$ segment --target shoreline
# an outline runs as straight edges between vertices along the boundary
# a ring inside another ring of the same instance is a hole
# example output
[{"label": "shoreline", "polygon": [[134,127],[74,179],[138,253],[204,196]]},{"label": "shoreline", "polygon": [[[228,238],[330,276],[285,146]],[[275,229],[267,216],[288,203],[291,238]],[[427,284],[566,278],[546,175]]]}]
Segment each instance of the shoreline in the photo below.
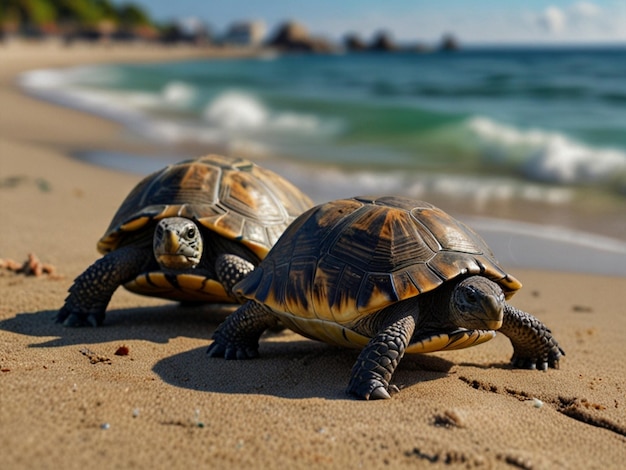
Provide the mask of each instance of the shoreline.
[{"label": "shoreline", "polygon": [[[69,47],[51,44],[42,48],[20,44],[0,49],[0,53],[7,53],[6,66],[0,74],[0,100],[16,112],[0,114],[0,132],[11,137],[56,147],[68,157],[114,171],[124,171],[128,174],[144,175],[176,161],[211,152],[229,153],[215,145],[186,148],[174,145],[161,145],[135,134],[118,121],[28,94],[20,86],[16,78],[25,72],[35,69],[136,61],[186,60],[192,58],[234,58],[260,55],[261,50],[155,46],[144,45],[136,47],[80,45]],[[481,208],[466,197],[451,197],[428,189],[422,198],[440,207],[476,227],[494,250],[503,266],[514,268],[532,268],[622,276],[626,276],[626,239],[620,238],[619,213],[595,214],[593,210],[578,208],[582,213],[565,215],[566,224],[559,228],[558,221],[564,208],[540,202],[513,200],[506,202],[484,201]],[[317,202],[348,196],[339,181],[354,178],[348,173],[334,173],[326,167],[315,168],[282,159],[261,157],[259,163],[282,174],[304,190]],[[68,131],[64,123],[80,119],[83,130],[80,135]],[[33,122],[30,112],[18,113],[22,109],[28,110],[35,105],[41,118]],[[54,52],[46,66],[42,68],[41,55],[49,50]],[[372,192],[371,188],[352,183],[362,193]],[[517,233],[509,227],[515,226],[527,233]]]},{"label": "shoreline", "polygon": [[[82,44],[78,44],[68,47],[53,42],[44,44],[19,44],[0,45],[0,56],[3,66],[0,72],[1,99],[6,109],[12,109],[12,114],[0,113],[0,130],[5,136],[58,146],[67,152],[83,148],[136,152],[142,149],[158,149],[158,145],[136,137],[129,142],[124,136],[123,126],[119,123],[90,113],[85,113],[68,107],[55,105],[24,93],[17,83],[17,78],[21,73],[33,70],[108,63],[149,62],[175,61],[204,58],[209,59],[248,57],[258,55],[259,51],[254,49],[224,48],[174,47],[146,45],[126,46],[117,45],[113,46]],[[80,115],[83,125],[90,125],[88,134],[90,139],[86,140],[64,129],[63,120]],[[30,120],[29,113],[21,112],[23,106],[36,106],[38,111],[46,114],[46,118],[59,113],[59,119],[41,119],[46,125]],[[27,123],[38,127],[29,129]],[[117,137],[112,143],[112,135]]]},{"label": "shoreline", "polygon": [[[143,176],[170,163],[212,152],[230,153],[216,145],[198,146],[160,145],[130,131],[119,121],[32,95],[21,88],[17,80],[24,72],[53,68],[111,63],[189,60],[193,58],[224,59],[258,56],[264,52],[259,49],[138,45],[132,47],[83,44],[66,47],[56,43],[40,45],[18,43],[0,48],[0,54],[7,54],[3,61],[6,65],[0,73],[0,101],[13,110],[26,112],[0,113],[0,134],[14,139],[38,143],[59,149],[67,158],[131,176]],[[427,190],[424,198],[476,228],[489,244],[505,267],[589,273],[626,277],[626,239],[621,238],[619,214],[595,215],[588,209],[571,226],[573,215],[566,215],[567,225],[560,226],[551,220],[562,208],[539,202],[513,200],[508,202],[484,202],[484,207],[477,208],[476,203]],[[346,197],[345,191],[338,189],[338,178],[351,178],[349,171],[342,176],[330,173],[323,167],[310,167],[279,158],[264,157],[258,159],[259,163],[282,174],[305,191],[318,203],[330,199]],[[64,123],[78,121],[84,132],[78,135],[68,130]],[[34,106],[40,119],[32,120],[30,110]],[[612,218],[616,226],[611,228]]]},{"label": "shoreline", "polygon": [[[502,335],[476,348],[404,358],[393,380],[403,391],[386,401],[362,402],[348,399],[344,393],[356,352],[329,347],[286,331],[261,338],[261,358],[251,361],[207,360],[205,350],[224,312],[209,306],[182,307],[166,301],[138,296],[119,288],[113,297],[103,328],[67,329],[52,321],[73,279],[98,257],[95,245],[123,198],[137,182],[137,175],[88,164],[68,155],[79,148],[150,154],[154,149],[129,137],[121,126],[101,118],[46,103],[20,93],[12,82],[16,72],[30,66],[41,68],[74,60],[76,64],[112,58],[95,57],[99,51],[58,58],[49,51],[7,62],[0,47],[0,103],[12,112],[0,112],[0,201],[0,257],[21,260],[31,251],[55,267],[62,278],[32,277],[0,269],[0,443],[6,468],[176,468],[197,466],[223,468],[413,468],[417,466],[479,468],[619,468],[626,459],[626,380],[623,369],[626,317],[623,312],[624,277],[525,269],[511,271],[525,286],[511,301],[517,307],[532,313],[549,326],[567,353],[560,369],[543,372],[511,369],[507,364],[511,354],[510,342]],[[123,345],[129,352],[125,357],[114,354]],[[89,354],[105,359],[92,364]]]},{"label": "shoreline", "polygon": [[[534,221],[512,220],[504,215],[486,215],[468,210],[455,215],[477,231],[487,242],[503,265],[512,269],[521,268],[584,273],[626,277],[626,241],[599,233],[589,232],[579,229]],[[95,151],[85,155],[77,155],[77,160],[88,162],[102,168],[120,170],[141,177],[184,158],[170,155],[160,155],[149,158],[137,155]],[[276,172],[288,175],[288,179],[303,189],[307,189],[309,184],[317,187],[317,191],[305,191],[318,203],[325,201],[321,194],[332,194],[335,189],[320,178],[314,176],[314,167],[311,174],[300,167],[279,160],[259,161],[259,163]],[[344,194],[338,193],[332,197],[341,198]]]},{"label": "shoreline", "polygon": [[[279,143],[273,150],[263,149],[263,140],[233,137],[219,127],[206,126],[199,121],[188,127],[183,117],[161,120],[147,111],[117,102],[123,97],[101,91],[93,94],[70,87],[40,87],[36,83],[61,83],[83,73],[79,67],[67,71],[39,70],[36,74],[21,81],[20,91],[49,102],[106,118],[124,126],[116,139],[109,138],[100,146],[85,144],[68,150],[73,154],[105,166],[112,162],[123,162],[116,169],[126,168],[126,161],[146,162],[156,155],[164,159],[172,155],[188,158],[214,151],[247,157],[279,170],[289,172],[289,177],[317,202],[359,194],[396,193],[428,201],[461,218],[466,216],[491,217],[507,220],[511,219],[548,226],[562,226],[578,232],[588,232],[623,240],[626,226],[622,216],[626,208],[626,199],[606,188],[581,185],[553,184],[522,175],[515,171],[511,174],[492,172],[492,168],[486,167],[483,172],[476,169],[465,172],[452,165],[449,171],[405,168],[394,164],[389,167],[373,162],[352,167],[339,145],[325,150],[336,153],[336,160],[314,152],[303,158],[307,148],[295,150],[293,155]],[[124,92],[127,99],[156,103],[170,87],[168,81],[160,93],[153,90],[145,93]],[[508,136],[509,127],[494,125],[482,130],[492,137],[485,142],[488,154],[488,142],[499,142],[498,132]],[[536,150],[541,154],[545,151],[556,159],[565,150]],[[230,99],[229,106],[234,106],[233,98],[218,93],[219,98]],[[380,162],[385,162],[385,149],[381,148]],[[207,110],[214,100],[203,103]],[[202,53],[206,55],[216,55],[212,51]],[[561,270],[560,263],[552,268]],[[282,116],[283,112],[277,109],[277,115]],[[220,55],[228,52],[218,49]],[[268,113],[271,107],[263,107]]]}]

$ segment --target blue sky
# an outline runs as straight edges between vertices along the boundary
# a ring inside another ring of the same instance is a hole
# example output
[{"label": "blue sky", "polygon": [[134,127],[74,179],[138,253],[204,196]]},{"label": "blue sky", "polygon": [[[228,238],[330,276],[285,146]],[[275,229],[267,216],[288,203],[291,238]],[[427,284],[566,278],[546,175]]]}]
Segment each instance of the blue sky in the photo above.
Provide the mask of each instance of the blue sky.
[{"label": "blue sky", "polygon": [[626,43],[626,0],[527,0],[523,1],[501,0],[319,0],[311,1],[287,0],[132,0],[146,7],[157,20],[197,18],[208,23],[217,34],[221,33],[235,20],[263,20],[270,34],[278,24],[288,19],[299,20],[313,34],[338,40],[347,32],[356,32],[367,40],[377,31],[386,30],[398,41],[437,41],[445,33],[453,33],[462,41],[468,43],[560,43],[615,42]]}]

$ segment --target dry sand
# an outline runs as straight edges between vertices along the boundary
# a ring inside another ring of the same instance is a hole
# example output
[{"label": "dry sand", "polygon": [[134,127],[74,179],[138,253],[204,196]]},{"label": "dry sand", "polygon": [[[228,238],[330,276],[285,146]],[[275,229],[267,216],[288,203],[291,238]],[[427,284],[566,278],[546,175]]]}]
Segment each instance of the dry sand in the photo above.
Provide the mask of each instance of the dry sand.
[{"label": "dry sand", "polygon": [[[404,358],[393,381],[403,389],[389,401],[357,402],[343,395],[357,351],[339,350],[286,332],[263,338],[259,360],[239,362],[206,359],[205,348],[224,313],[207,308],[187,308],[118,290],[111,303],[105,326],[95,329],[67,329],[52,321],[73,279],[98,257],[94,245],[137,177],[92,166],[70,159],[66,152],[79,148],[123,148],[146,144],[129,141],[122,128],[98,118],[31,99],[17,92],[11,82],[19,70],[99,61],[175,59],[198,51],[84,48],[65,50],[50,47],[17,52],[0,50],[0,257],[23,261],[30,251],[56,267],[62,278],[30,277],[3,269],[0,274],[0,467],[8,469],[31,468],[392,468],[404,467],[565,468],[622,468],[626,459],[625,278],[524,270],[512,272],[526,284],[512,304],[533,313],[549,325],[567,353],[560,369],[544,372],[511,370],[507,364],[512,348],[503,335],[484,345],[466,350]],[[120,346],[126,346],[128,355],[115,355]]]}]

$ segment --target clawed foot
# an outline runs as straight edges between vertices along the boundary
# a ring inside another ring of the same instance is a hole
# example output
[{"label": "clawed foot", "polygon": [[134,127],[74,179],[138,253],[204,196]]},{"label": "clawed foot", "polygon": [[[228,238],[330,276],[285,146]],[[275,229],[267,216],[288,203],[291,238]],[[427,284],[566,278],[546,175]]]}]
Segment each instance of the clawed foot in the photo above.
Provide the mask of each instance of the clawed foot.
[{"label": "clawed foot", "polygon": [[545,371],[549,368],[559,369],[559,362],[561,357],[565,356],[565,352],[558,345],[554,344],[551,348],[548,353],[540,357],[529,357],[522,355],[514,354],[511,360],[511,365],[515,368],[537,370]]},{"label": "clawed foot", "polygon": [[217,339],[207,348],[207,355],[210,357],[222,357],[228,360],[242,360],[255,358],[259,356],[258,346],[243,345],[223,344]]},{"label": "clawed foot", "polygon": [[64,306],[58,313],[55,319],[56,323],[60,323],[67,327],[94,327],[101,326],[105,317],[105,313],[102,311],[84,313],[86,312],[72,312],[71,310]]},{"label": "clawed foot", "polygon": [[276,325],[278,318],[266,307],[253,301],[248,301],[226,319],[217,329],[212,336],[213,342],[207,350],[208,357],[222,357],[228,360],[252,359],[259,356],[259,338],[265,330]]},{"label": "clawed foot", "polygon": [[513,355],[511,359],[511,365],[516,368],[539,370],[546,370],[550,368],[558,369],[560,358],[566,355],[548,327],[535,317],[508,304],[504,306],[504,322],[499,331],[510,339],[513,346]]},{"label": "clawed foot", "polygon": [[377,379],[371,379],[363,382],[359,382],[353,378],[350,382],[347,391],[348,394],[356,398],[366,400],[387,399],[391,398],[391,394],[399,392],[398,386],[388,384],[386,381]]}]

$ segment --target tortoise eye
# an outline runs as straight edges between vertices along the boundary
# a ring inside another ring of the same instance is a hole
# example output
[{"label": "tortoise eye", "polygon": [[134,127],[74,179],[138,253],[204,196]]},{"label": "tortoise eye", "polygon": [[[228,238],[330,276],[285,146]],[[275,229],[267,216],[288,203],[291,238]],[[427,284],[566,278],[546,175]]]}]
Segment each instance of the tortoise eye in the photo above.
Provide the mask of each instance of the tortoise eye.
[{"label": "tortoise eye", "polygon": [[196,232],[195,228],[189,228],[186,235],[187,235],[188,238],[195,238],[196,234]]},{"label": "tortoise eye", "polygon": [[475,290],[470,288],[466,292],[466,297],[469,302],[473,303],[477,302],[477,296]]}]

